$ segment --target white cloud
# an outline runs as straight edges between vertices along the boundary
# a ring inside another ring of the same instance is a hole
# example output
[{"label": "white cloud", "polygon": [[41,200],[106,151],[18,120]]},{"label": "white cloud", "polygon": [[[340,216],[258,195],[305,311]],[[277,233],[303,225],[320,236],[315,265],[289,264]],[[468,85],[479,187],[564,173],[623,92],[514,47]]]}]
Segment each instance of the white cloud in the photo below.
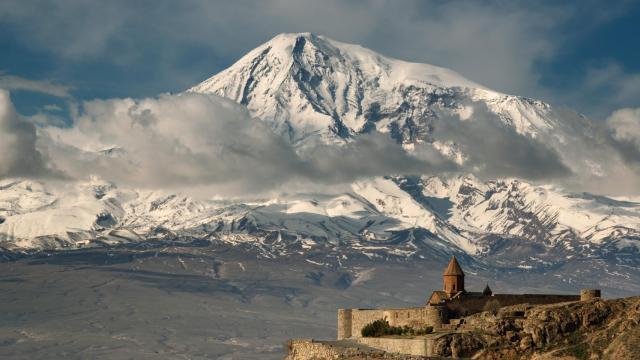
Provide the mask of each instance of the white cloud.
[{"label": "white cloud", "polygon": [[619,140],[634,142],[640,149],[640,108],[624,108],[613,112],[607,120],[607,124],[612,130],[615,138]]},{"label": "white cloud", "polygon": [[627,71],[620,65],[614,62],[609,62],[605,66],[597,67],[593,67],[588,70],[584,86],[584,90],[592,92],[600,95],[599,97],[593,96],[598,100],[593,103],[603,109],[610,108],[618,108],[635,104],[640,97],[640,74]]},{"label": "white cloud", "polygon": [[[46,128],[46,137],[42,140],[57,168],[76,179],[94,175],[123,184],[145,187],[185,188],[205,185],[218,194],[236,195],[284,189],[295,184],[327,185],[346,183],[362,178],[394,174],[429,173],[453,167],[450,163],[434,153],[419,159],[408,154],[387,136],[375,135],[365,136],[344,147],[320,146],[305,154],[298,154],[292,146],[274,133],[264,122],[251,118],[245,108],[229,100],[210,95],[186,94],[178,96],[168,95],[140,100],[124,99],[98,100],[85,103],[72,128]],[[104,156],[99,151],[116,147],[124,156]]]},{"label": "white cloud", "polygon": [[7,91],[0,89],[0,178],[9,177],[43,177],[55,174],[46,165],[42,155],[36,147],[37,135],[35,126],[29,122],[26,121],[16,113]]},{"label": "white cloud", "polygon": [[570,110],[556,109],[552,115],[558,119],[559,128],[545,140],[557,149],[564,163],[570,167],[575,176],[566,179],[560,183],[575,191],[585,191],[598,194],[620,195],[639,194],[640,174],[640,148],[633,143],[627,129],[634,125],[626,116],[627,110],[611,116],[607,122],[594,122]]},{"label": "white cloud", "polygon": [[43,105],[43,110],[53,112],[58,112],[64,110],[59,105],[53,104],[48,104],[44,106]]},{"label": "white cloud", "polygon": [[265,195],[272,192],[323,191],[360,179],[386,175],[437,174],[462,171],[486,177],[514,177],[543,182],[553,181],[572,188],[603,193],[636,193],[639,178],[640,152],[638,144],[638,110],[625,109],[613,114],[608,123],[610,127],[585,125],[585,119],[572,112],[555,114],[564,124],[552,138],[534,140],[517,134],[483,108],[475,107],[473,121],[461,121],[443,116],[434,129],[434,136],[443,141],[454,141],[466,155],[466,162],[460,167],[445,159],[426,143],[410,155],[387,135],[376,133],[358,137],[345,146],[318,145],[301,153],[273,132],[264,122],[251,117],[245,108],[227,99],[201,94],[163,95],[156,98],[97,100],[83,103],[75,112],[73,126],[66,128],[48,126],[50,114],[43,113],[42,127],[38,129],[15,113],[5,91],[1,131],[7,140],[0,145],[0,176],[52,176],[62,173],[69,179],[85,179],[93,175],[126,186],[169,189],[229,197]]},{"label": "white cloud", "polygon": [[433,136],[440,141],[449,141],[457,144],[466,157],[465,166],[467,170],[485,178],[493,179],[503,177],[517,177],[531,180],[548,181],[571,176],[572,172],[564,163],[558,151],[545,143],[530,137],[518,134],[513,127],[507,126],[482,103],[468,104],[473,110],[472,120],[461,120],[464,116],[449,117],[440,114],[441,121],[434,124]]},{"label": "white cloud", "polygon": [[62,98],[66,98],[70,97],[70,87],[44,80],[32,80],[16,76],[0,73],[0,88],[10,91],[21,90],[25,91],[38,92]]}]

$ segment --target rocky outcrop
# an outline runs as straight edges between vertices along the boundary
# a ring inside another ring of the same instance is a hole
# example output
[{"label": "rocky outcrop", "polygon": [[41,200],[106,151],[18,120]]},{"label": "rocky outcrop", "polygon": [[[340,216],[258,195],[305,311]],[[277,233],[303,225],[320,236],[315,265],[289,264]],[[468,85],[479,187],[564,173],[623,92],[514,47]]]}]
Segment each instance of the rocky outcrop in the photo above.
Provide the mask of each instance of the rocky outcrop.
[{"label": "rocky outcrop", "polygon": [[[451,358],[471,358],[485,360],[528,359],[602,359],[606,360],[631,359],[640,359],[640,296],[621,299],[609,300],[595,299],[584,301],[547,305],[520,305],[503,308],[496,312],[486,312],[475,314],[464,319],[464,324],[459,331],[434,336],[432,351],[432,355]],[[398,355],[369,353],[364,350],[352,349],[346,352],[322,353],[328,349],[321,343],[310,343],[319,348],[313,350],[313,356],[307,357],[297,347],[293,353],[291,345],[288,360],[353,359],[425,359],[422,357],[402,357]]]},{"label": "rocky outcrop", "polygon": [[[588,301],[528,307],[524,306],[505,308],[495,315],[487,312],[474,315],[466,319],[466,328],[471,329],[468,336],[475,338],[477,342],[467,341],[463,356],[472,353],[476,359],[527,359],[531,358],[604,359],[640,359],[640,296],[631,298],[611,300],[594,299]],[[522,314],[525,316],[513,316],[513,314]]]}]

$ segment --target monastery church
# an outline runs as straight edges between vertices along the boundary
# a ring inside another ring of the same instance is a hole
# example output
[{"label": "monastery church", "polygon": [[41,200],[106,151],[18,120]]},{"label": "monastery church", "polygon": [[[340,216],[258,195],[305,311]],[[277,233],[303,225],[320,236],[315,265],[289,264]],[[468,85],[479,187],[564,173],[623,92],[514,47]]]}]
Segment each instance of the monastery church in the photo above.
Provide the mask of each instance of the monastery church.
[{"label": "monastery church", "polygon": [[443,273],[443,290],[434,291],[423,306],[410,308],[376,309],[338,309],[338,339],[355,338],[361,337],[361,329],[366,325],[376,320],[385,319],[392,326],[408,326],[416,328],[422,328],[432,325],[434,329],[455,330],[464,322],[463,317],[483,311],[496,311],[502,307],[523,304],[549,304],[585,300],[596,297],[600,297],[600,290],[594,289],[588,289],[582,290],[580,295],[542,294],[494,294],[488,284],[482,292],[470,292],[465,289],[465,274],[454,255]]}]

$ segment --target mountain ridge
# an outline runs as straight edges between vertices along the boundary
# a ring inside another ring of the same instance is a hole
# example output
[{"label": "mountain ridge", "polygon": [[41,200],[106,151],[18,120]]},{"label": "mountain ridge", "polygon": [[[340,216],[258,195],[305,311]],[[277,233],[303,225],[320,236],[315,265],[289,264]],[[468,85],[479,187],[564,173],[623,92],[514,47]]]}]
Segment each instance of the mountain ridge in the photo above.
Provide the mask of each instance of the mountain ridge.
[{"label": "mountain ridge", "polygon": [[[613,278],[630,279],[640,264],[640,203],[630,200],[625,202],[602,196],[569,192],[557,186],[507,177],[484,180],[469,174],[378,177],[354,182],[344,192],[283,195],[277,198],[245,200],[199,200],[173,191],[136,189],[97,179],[54,187],[38,181],[8,178],[0,183],[0,246],[9,251],[64,249],[137,243],[151,240],[201,239],[251,247],[262,257],[276,257],[296,253],[320,254],[322,264],[345,264],[350,257],[365,256],[372,259],[406,261],[457,255],[464,261],[518,271],[554,271],[562,266],[574,267],[575,277],[593,273],[593,266],[601,266]],[[561,123],[548,103],[494,92],[440,67],[408,63],[388,58],[366,49],[309,34],[284,34],[249,52],[234,65],[187,91],[229,98],[271,127],[301,152],[317,144],[341,146],[366,133],[376,131],[388,134],[410,152],[416,145],[431,145],[443,154],[463,163],[467,155],[452,143],[441,140],[435,129],[456,116],[462,123],[475,120],[474,102],[483,105],[512,135],[560,146],[576,124]],[[91,155],[98,157],[127,157],[127,149],[114,146]]]},{"label": "mountain ridge", "polygon": [[408,143],[424,141],[430,125],[429,118],[433,118],[435,107],[448,107],[461,117],[469,117],[472,110],[464,102],[484,100],[503,122],[523,134],[535,135],[539,130],[551,127],[540,114],[551,109],[547,103],[499,93],[467,79],[452,70],[426,64],[412,63],[383,56],[361,46],[343,43],[308,33],[279,35],[250,52],[228,68],[186,91],[188,92],[207,93],[229,98],[248,107],[254,116],[271,123],[275,131],[296,144],[315,134],[324,142],[336,143],[363,132],[374,130],[391,133],[398,142]]}]

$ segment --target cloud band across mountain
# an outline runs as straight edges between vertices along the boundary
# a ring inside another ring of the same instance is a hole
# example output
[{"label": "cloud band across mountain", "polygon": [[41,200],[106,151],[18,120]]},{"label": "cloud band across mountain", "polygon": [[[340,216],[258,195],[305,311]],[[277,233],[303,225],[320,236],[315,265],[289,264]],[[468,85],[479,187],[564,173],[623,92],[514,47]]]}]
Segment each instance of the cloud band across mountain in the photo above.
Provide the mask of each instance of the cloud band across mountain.
[{"label": "cloud band across mountain", "polygon": [[[137,100],[127,99],[99,100],[85,103],[71,128],[47,127],[39,128],[38,151],[30,153],[40,162],[35,165],[25,160],[19,163],[40,169],[55,168],[74,179],[83,179],[92,174],[122,184],[141,187],[162,188],[209,187],[210,191],[223,195],[257,194],[267,191],[281,191],[292,187],[323,186],[347,183],[360,179],[386,175],[435,174],[446,172],[482,170],[491,172],[496,166],[475,156],[462,168],[429,145],[420,146],[414,151],[408,152],[387,134],[374,133],[361,135],[345,145],[321,144],[299,151],[271,130],[266,123],[251,117],[245,109],[233,102],[213,95],[185,94],[179,96],[165,95],[155,98]],[[517,164],[527,159],[511,156],[510,160],[504,157],[482,157],[500,163],[504,168],[501,175],[528,177]],[[457,138],[470,151],[482,151],[472,145],[481,143],[479,138],[489,135],[474,128]],[[523,152],[514,148],[515,144],[499,141],[491,150],[497,153]],[[17,168],[6,169],[4,177],[36,174],[35,170],[29,173]],[[560,162],[548,172],[555,176],[564,171]],[[35,144],[35,126],[24,122],[33,132],[32,137]],[[44,165],[40,151],[49,159],[50,164]],[[6,164],[10,152],[1,155]],[[21,157],[29,158],[28,152],[22,150]],[[541,170],[535,177],[546,172]],[[503,144],[509,148],[500,149]]]},{"label": "cloud band across mountain", "polygon": [[251,117],[244,108],[228,100],[213,95],[185,94],[180,96],[164,95],[157,98],[140,100],[122,99],[87,102],[72,128],[44,128],[42,142],[58,168],[74,178],[80,178],[92,174],[121,183],[144,187],[168,187],[211,186],[218,192],[234,194],[253,193],[281,189],[292,183],[327,185],[350,182],[362,178],[395,174],[419,174],[455,170],[455,164],[434,151],[415,156],[408,153],[388,136],[376,133],[362,136],[349,144],[341,146],[321,145],[300,153],[290,144],[276,134],[263,122]]}]

